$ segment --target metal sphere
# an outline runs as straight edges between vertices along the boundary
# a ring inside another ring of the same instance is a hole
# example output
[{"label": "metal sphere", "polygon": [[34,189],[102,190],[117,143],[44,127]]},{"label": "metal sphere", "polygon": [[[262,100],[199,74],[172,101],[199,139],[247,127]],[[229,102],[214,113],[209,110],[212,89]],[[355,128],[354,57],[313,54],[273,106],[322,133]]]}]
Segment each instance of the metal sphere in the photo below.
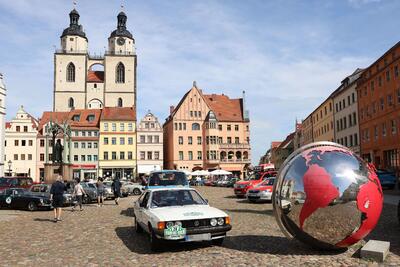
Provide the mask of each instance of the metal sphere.
[{"label": "metal sphere", "polygon": [[376,225],[381,213],[383,202],[383,195],[380,183],[374,170],[358,156],[347,148],[338,144],[329,142],[317,142],[305,146],[297,150],[288,157],[282,166],[278,174],[273,193],[273,203],[276,219],[281,229],[287,237],[297,239],[309,245],[319,249],[335,249],[346,248],[364,238]]}]

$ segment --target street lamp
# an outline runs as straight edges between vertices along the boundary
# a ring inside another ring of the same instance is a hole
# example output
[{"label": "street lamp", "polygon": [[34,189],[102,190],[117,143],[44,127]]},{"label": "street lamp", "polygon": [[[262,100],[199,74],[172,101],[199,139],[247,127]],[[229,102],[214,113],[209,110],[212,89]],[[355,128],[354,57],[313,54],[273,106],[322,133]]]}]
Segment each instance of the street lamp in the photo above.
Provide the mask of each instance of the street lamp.
[{"label": "street lamp", "polygon": [[12,161],[10,160],[6,163],[8,163],[8,172],[10,176],[12,176],[11,173],[11,169]]}]

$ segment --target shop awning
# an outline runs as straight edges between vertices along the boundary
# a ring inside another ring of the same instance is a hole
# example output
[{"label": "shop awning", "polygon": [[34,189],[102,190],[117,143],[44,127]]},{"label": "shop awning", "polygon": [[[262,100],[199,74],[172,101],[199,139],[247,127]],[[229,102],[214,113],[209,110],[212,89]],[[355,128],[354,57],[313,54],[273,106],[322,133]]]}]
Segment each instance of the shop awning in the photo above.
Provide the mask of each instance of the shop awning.
[{"label": "shop awning", "polygon": [[157,171],[161,170],[161,166],[159,165],[138,165],[138,173],[147,174],[148,174],[153,171]]}]

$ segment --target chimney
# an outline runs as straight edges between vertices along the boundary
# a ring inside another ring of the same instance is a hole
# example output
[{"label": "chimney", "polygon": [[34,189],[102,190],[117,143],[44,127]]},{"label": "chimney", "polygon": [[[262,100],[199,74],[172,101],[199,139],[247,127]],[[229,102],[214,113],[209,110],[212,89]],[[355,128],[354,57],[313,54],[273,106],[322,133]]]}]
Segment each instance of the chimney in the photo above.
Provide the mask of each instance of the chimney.
[{"label": "chimney", "polygon": [[170,107],[170,116],[172,114],[175,108],[172,104]]}]

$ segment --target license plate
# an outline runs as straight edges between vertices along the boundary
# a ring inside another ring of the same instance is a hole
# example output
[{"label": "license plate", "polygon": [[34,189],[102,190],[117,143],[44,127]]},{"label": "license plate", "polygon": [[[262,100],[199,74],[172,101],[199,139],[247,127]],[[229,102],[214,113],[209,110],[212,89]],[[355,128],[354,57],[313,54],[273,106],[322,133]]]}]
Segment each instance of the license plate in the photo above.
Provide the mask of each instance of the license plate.
[{"label": "license plate", "polygon": [[187,235],[185,238],[186,241],[210,241],[211,239],[211,235],[210,233],[206,233],[206,234]]},{"label": "license plate", "polygon": [[164,235],[165,239],[174,240],[181,239],[185,237],[186,233],[186,229],[181,227],[182,226],[173,226],[173,227],[165,229],[164,231]]}]

